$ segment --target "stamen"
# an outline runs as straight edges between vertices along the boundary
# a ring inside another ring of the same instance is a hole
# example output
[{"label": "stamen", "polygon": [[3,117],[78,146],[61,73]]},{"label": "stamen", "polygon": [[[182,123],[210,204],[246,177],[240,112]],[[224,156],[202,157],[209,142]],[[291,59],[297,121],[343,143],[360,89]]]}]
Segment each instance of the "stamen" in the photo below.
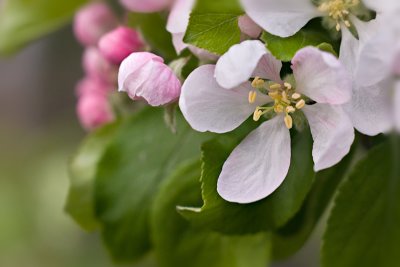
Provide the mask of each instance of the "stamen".
[{"label": "stamen", "polygon": [[288,90],[291,90],[292,89],[292,85],[289,83],[285,82],[284,85]]},{"label": "stamen", "polygon": [[301,109],[305,106],[305,102],[302,98],[300,101],[296,103],[296,108],[300,110]]},{"label": "stamen", "polygon": [[291,96],[292,99],[297,100],[301,98],[301,95],[298,93],[293,93]]},{"label": "stamen", "polygon": [[269,92],[268,95],[273,99],[277,98],[279,95],[280,94],[276,91],[272,92]]},{"label": "stamen", "polygon": [[285,124],[288,129],[291,129],[293,126],[293,120],[291,116],[287,114],[286,115],[284,119]]},{"label": "stamen", "polygon": [[251,105],[252,104],[255,102],[257,96],[257,92],[255,91],[250,91],[248,97],[248,101]]},{"label": "stamen", "polygon": [[279,104],[274,106],[274,111],[277,113],[282,113],[284,111],[284,107],[281,105]]},{"label": "stamen", "polygon": [[292,106],[287,106],[286,108],[286,112],[289,113],[293,113],[297,110]]},{"label": "stamen", "polygon": [[259,120],[263,114],[263,112],[261,110],[257,109],[256,109],[253,115],[253,120],[255,121],[259,121]]},{"label": "stamen", "polygon": [[253,88],[259,88],[257,89],[263,88],[263,87],[265,83],[265,81],[259,77],[255,77],[251,84]]},{"label": "stamen", "polygon": [[281,84],[276,83],[271,85],[270,84],[270,89],[273,90],[281,89]]}]

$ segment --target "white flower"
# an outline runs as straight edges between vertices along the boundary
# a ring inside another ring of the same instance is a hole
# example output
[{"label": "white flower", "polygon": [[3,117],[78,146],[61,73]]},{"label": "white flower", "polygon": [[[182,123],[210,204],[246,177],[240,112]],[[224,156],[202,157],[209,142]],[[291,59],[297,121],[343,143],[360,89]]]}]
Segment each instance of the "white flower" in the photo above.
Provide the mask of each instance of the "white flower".
[{"label": "white flower", "polygon": [[[339,61],[330,54],[311,47],[302,48],[292,60],[292,67],[295,84],[280,79],[281,62],[274,58],[260,41],[247,41],[232,47],[215,65],[207,65],[200,67],[191,74],[183,85],[180,101],[180,107],[185,117],[195,130],[222,133],[231,131],[241,124],[252,114],[255,121],[265,114],[275,115],[275,117],[263,123],[245,138],[242,142],[231,154],[224,165],[218,181],[218,193],[228,201],[240,203],[250,203],[266,197],[276,190],[286,177],[290,164],[291,151],[289,130],[293,125],[292,116],[302,111],[309,122],[314,141],[313,153],[314,169],[318,171],[335,165],[348,153],[354,138],[354,130],[346,114],[339,105],[349,101],[351,92],[351,83],[346,71]],[[256,77],[250,82],[250,77]]]},{"label": "white flower", "polygon": [[[287,37],[293,35],[301,29],[307,22],[316,17],[329,17],[335,21],[337,30],[351,26],[353,17],[352,13],[352,9],[357,7],[360,3],[360,0],[325,0],[320,4],[318,6],[313,4],[311,0],[241,0],[243,6],[248,16],[263,28],[270,33],[282,37]],[[374,2],[379,0],[370,0]]]},{"label": "white flower", "polygon": [[353,22],[357,25],[359,39],[356,39],[346,28],[343,32],[342,42],[340,54],[340,60],[346,67],[353,77],[353,94],[352,101],[347,104],[346,108],[353,122],[354,127],[362,133],[371,136],[390,131],[395,127],[400,131],[400,111],[398,105],[400,97],[399,86],[395,76],[400,74],[396,70],[400,54],[400,22],[397,16],[385,15],[378,15],[376,19],[369,22],[364,22],[357,20]]}]

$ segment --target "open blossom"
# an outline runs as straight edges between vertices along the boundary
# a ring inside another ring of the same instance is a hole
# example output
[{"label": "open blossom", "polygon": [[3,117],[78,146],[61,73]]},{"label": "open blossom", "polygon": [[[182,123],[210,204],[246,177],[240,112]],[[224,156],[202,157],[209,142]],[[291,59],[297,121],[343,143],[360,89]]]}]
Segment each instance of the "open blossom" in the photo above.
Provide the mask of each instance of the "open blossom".
[{"label": "open blossom", "polygon": [[[242,142],[231,154],[225,163],[218,180],[218,192],[226,200],[239,203],[250,203],[266,197],[276,190],[286,177],[290,164],[291,155],[289,130],[293,125],[293,117],[303,112],[309,123],[314,141],[313,151],[314,169],[318,171],[335,165],[347,154],[354,139],[354,130],[350,120],[340,105],[349,101],[351,93],[351,82],[345,69],[333,55],[311,47],[302,48],[292,60],[292,66],[294,79],[282,80],[280,74],[282,63],[273,57],[260,41],[247,41],[232,47],[218,62],[216,66],[212,65],[201,66],[190,75],[184,84],[179,105],[186,119],[193,128],[201,132],[208,131],[219,133],[230,132],[240,125],[252,114],[254,120],[258,121],[265,114],[274,117],[263,123],[245,138]],[[251,77],[255,77],[252,82],[249,81]]]},{"label": "open blossom", "polygon": [[84,7],[76,14],[73,27],[76,38],[84,45],[88,46],[97,45],[98,41],[103,35],[117,26],[118,22],[112,11],[105,3],[100,3],[98,2],[89,4]]},{"label": "open blossom", "polygon": [[126,92],[131,99],[135,100],[139,98],[143,98],[152,106],[158,106],[167,104],[177,100],[179,97],[181,90],[181,83],[171,68],[164,64],[164,60],[159,56],[146,52],[139,52],[137,53],[133,53],[122,62],[118,74],[118,81],[119,91]]},{"label": "open blossom", "polygon": [[121,4],[127,9],[134,12],[148,13],[161,11],[162,10],[170,6],[173,1],[174,0],[120,0]]},{"label": "open blossom", "polygon": [[[317,17],[330,17],[336,24],[336,28],[338,31],[342,28],[350,27],[354,16],[352,12],[361,5],[360,0],[324,0],[318,5],[313,4],[311,0],[241,0],[243,6],[248,16],[267,31],[277,36],[286,37],[293,35],[301,29],[310,20]],[[378,0],[370,0],[374,2]]]},{"label": "open blossom", "polygon": [[112,65],[109,61],[105,59],[98,49],[98,48],[94,47],[90,47],[85,50],[83,57],[83,68],[87,76],[90,76],[91,78],[101,80],[107,83],[113,83],[116,81],[117,69],[114,65]]},{"label": "open blossom", "polygon": [[143,42],[138,32],[128,27],[120,26],[114,30],[104,35],[100,40],[99,45],[99,49],[103,56],[112,63],[117,65],[121,63],[124,59],[132,53],[140,51],[143,47]]},{"label": "open blossom", "polygon": [[397,17],[397,13],[391,13],[392,11],[397,9],[393,5],[393,9],[389,12],[395,16],[384,14],[379,14],[376,19],[369,22],[355,21],[358,31],[358,39],[353,36],[347,29],[343,32],[342,43],[340,55],[340,59],[346,67],[353,77],[353,94],[352,101],[346,105],[346,109],[353,122],[355,128],[362,133],[371,136],[381,133],[385,133],[395,128],[400,132],[400,110],[398,106],[400,98],[400,85],[398,79],[398,60],[400,56],[400,22]]}]

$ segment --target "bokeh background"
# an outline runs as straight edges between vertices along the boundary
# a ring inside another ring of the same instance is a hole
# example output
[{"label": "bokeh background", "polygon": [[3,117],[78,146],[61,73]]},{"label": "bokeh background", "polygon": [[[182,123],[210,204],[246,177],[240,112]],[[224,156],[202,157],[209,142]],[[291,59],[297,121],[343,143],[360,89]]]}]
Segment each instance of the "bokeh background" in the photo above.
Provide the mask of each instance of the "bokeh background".
[{"label": "bokeh background", "polygon": [[[102,245],[99,235],[83,232],[63,210],[68,187],[67,165],[70,158],[78,146],[85,134],[79,125],[75,116],[75,102],[74,85],[82,77],[81,62],[82,49],[74,39],[70,26],[63,29],[32,44],[16,55],[0,59],[0,267],[103,267],[114,266]],[[320,231],[317,231],[305,247],[293,258],[285,262],[273,264],[277,267],[309,267],[318,266],[318,255],[320,243]]]}]

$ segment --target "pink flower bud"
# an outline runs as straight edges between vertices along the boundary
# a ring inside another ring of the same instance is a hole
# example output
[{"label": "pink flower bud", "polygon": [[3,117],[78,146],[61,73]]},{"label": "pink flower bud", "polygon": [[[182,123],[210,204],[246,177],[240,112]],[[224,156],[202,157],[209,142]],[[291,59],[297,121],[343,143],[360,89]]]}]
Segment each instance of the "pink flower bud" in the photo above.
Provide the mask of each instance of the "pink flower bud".
[{"label": "pink flower bud", "polygon": [[161,11],[162,10],[170,6],[173,1],[171,0],[120,0],[121,4],[127,9],[134,12],[148,13]]},{"label": "pink flower bud", "polygon": [[179,98],[181,90],[181,83],[174,73],[171,68],[164,64],[163,58],[147,52],[139,52],[137,53],[133,53],[122,62],[118,74],[118,79],[119,91],[123,91],[127,93],[131,99],[143,98],[152,106],[158,106],[167,104],[176,100]]},{"label": "pink flower bud", "polygon": [[261,27],[256,24],[249,16],[245,15],[239,17],[239,27],[243,33],[252,38],[258,38],[260,35],[262,31]]},{"label": "pink flower bud", "polygon": [[99,93],[95,92],[90,92],[83,94],[79,97],[77,107],[77,114],[80,121],[83,127],[88,130],[91,130],[113,121],[114,119],[114,115],[111,107],[108,101],[106,94]]},{"label": "pink flower bud", "polygon": [[97,79],[107,83],[115,83],[117,75],[117,68],[105,59],[97,48],[93,47],[90,47],[85,50],[83,57],[83,68],[86,74],[93,79]]},{"label": "pink flower bud", "polygon": [[117,26],[118,22],[116,18],[111,10],[106,4],[102,3],[93,3],[88,5],[87,5],[77,12],[74,21],[74,26],[73,24],[74,32],[76,37],[82,44],[87,46],[96,45],[101,37],[103,35]]},{"label": "pink flower bud", "polygon": [[127,56],[134,52],[138,52],[144,45],[142,41],[138,32],[130,28],[121,26],[103,36],[100,40],[99,45],[99,49],[103,56],[112,63],[117,65],[121,63]]},{"label": "pink flower bud", "polygon": [[77,96],[81,96],[85,94],[92,93],[107,94],[114,91],[115,87],[111,84],[102,81],[98,79],[94,79],[89,77],[86,77],[80,81],[79,82],[76,87],[76,92]]}]

